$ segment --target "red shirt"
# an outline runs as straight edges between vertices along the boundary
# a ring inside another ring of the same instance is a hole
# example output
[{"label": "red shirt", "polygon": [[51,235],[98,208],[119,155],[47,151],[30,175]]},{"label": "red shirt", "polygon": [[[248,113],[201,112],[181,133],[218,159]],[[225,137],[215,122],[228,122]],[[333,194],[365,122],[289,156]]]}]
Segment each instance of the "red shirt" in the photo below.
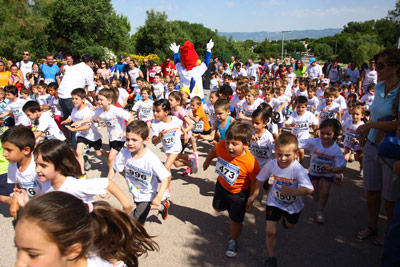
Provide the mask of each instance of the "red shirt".
[{"label": "red shirt", "polygon": [[176,68],[173,62],[170,61],[169,63],[165,62],[162,62],[161,67],[164,78],[167,75],[172,75],[173,77],[174,72],[172,71],[176,69]]}]

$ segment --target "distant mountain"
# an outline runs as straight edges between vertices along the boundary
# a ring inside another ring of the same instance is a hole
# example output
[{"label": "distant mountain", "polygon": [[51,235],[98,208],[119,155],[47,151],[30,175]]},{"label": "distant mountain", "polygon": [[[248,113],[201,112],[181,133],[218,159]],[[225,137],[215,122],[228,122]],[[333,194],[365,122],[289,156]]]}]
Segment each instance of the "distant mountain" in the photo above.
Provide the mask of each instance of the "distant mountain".
[{"label": "distant mountain", "polygon": [[[239,41],[252,40],[257,42],[261,42],[267,38],[270,40],[282,40],[282,31],[274,32],[260,31],[262,32],[218,32],[222,36],[226,36],[228,39],[231,35],[233,40]],[[296,30],[289,33],[285,33],[284,40],[292,39],[313,38],[319,38],[327,36],[332,36],[336,34],[341,32],[343,30],[340,28],[327,28],[329,29],[313,30]]]}]

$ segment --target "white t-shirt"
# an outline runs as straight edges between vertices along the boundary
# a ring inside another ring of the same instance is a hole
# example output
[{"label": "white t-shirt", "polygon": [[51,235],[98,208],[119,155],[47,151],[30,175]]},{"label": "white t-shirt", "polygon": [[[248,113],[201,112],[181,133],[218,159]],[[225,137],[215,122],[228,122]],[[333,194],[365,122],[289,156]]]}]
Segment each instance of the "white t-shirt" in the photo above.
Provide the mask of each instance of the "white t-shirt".
[{"label": "white t-shirt", "polygon": [[137,81],[136,80],[140,75],[140,69],[138,68],[133,68],[135,69],[130,69],[129,68],[128,73],[130,80],[131,85],[130,85],[132,88],[136,86],[137,85]]},{"label": "white t-shirt", "polygon": [[138,112],[139,118],[141,120],[145,122],[150,121],[152,120],[153,116],[153,103],[155,103],[151,100],[149,98],[146,102],[142,102],[144,101],[142,100],[137,101],[133,107],[132,106],[132,110]]},{"label": "white t-shirt", "polygon": [[39,119],[39,122],[36,130],[45,134],[45,138],[48,140],[53,139],[57,139],[62,141],[66,140],[66,138],[63,133],[58,126],[54,119],[49,113],[43,112]]},{"label": "white t-shirt", "polygon": [[55,95],[50,98],[49,105],[52,109],[53,114],[55,115],[53,116],[63,116],[62,110],[60,105],[59,103],[59,99],[56,99]]},{"label": "white t-shirt", "polygon": [[322,102],[324,101],[324,90],[322,88],[318,88],[316,91],[316,95],[321,103]]},{"label": "white t-shirt", "polygon": [[362,87],[364,91],[365,92],[366,92],[369,85],[370,84],[372,83],[377,84],[377,71],[375,70],[366,69],[365,71],[365,75],[363,81]]},{"label": "white t-shirt", "polygon": [[161,82],[157,83],[157,84],[155,83],[153,84],[154,92],[155,95],[157,95],[161,93],[161,95],[157,96],[156,97],[157,100],[162,99],[164,94],[164,87]]},{"label": "white t-shirt", "polygon": [[369,93],[366,94],[362,96],[364,97],[361,97],[360,102],[366,103],[365,104],[367,112],[368,111],[370,110],[370,106],[371,106],[374,100],[374,95],[370,95]]},{"label": "white t-shirt", "polygon": [[311,99],[308,98],[307,107],[307,111],[308,111],[314,114],[316,113],[316,110],[315,110],[310,107],[314,107],[317,108],[320,102],[318,98],[315,96]]},{"label": "white t-shirt", "polygon": [[318,125],[318,121],[316,117],[310,112],[309,111],[305,111],[303,115],[301,116],[298,115],[297,111],[294,111],[289,118],[286,123],[288,124],[295,123],[296,125],[297,126],[293,127],[291,133],[297,137],[299,139],[308,139],[310,136],[309,130],[310,131],[309,125]]},{"label": "white t-shirt", "polygon": [[11,101],[7,104],[6,109],[8,111],[14,115],[15,125],[22,125],[27,126],[31,125],[31,121],[30,120],[23,111],[22,109],[24,105],[27,101],[23,99],[19,98],[15,101],[16,102]]},{"label": "white t-shirt", "polygon": [[295,91],[295,95],[296,97],[301,96],[303,96],[308,97],[308,93],[307,90],[301,91],[300,88],[299,89]]},{"label": "white t-shirt", "polygon": [[105,178],[78,179],[70,176],[67,176],[64,182],[58,190],[55,190],[52,186],[50,182],[47,187],[43,186],[42,191],[41,189],[41,194],[43,194],[55,191],[59,191],[63,192],[68,193],[80,199],[86,203],[89,203],[94,201],[93,197],[99,194],[107,194],[107,189],[109,185],[109,179]]},{"label": "white t-shirt", "polygon": [[91,256],[87,256],[87,267],[113,267],[114,265],[107,261],[100,258],[100,257],[93,255],[89,255]]},{"label": "white t-shirt", "polygon": [[117,101],[122,107],[124,103],[124,101],[128,96],[129,98],[129,94],[127,90],[123,88],[118,88],[119,94],[119,96]]},{"label": "white t-shirt", "polygon": [[251,140],[250,145],[250,151],[256,159],[259,164],[260,168],[262,168],[266,163],[272,159],[275,147],[274,139],[271,133],[267,130],[266,130],[261,137],[256,141]]},{"label": "white t-shirt", "polygon": [[17,183],[21,188],[25,189],[29,197],[31,198],[37,195],[41,190],[42,186],[51,183],[49,182],[40,182],[37,174],[35,170],[36,166],[33,156],[32,155],[29,165],[23,172],[19,172],[17,163],[10,163],[8,169],[7,179],[7,183]]},{"label": "white t-shirt", "polygon": [[311,157],[310,161],[309,174],[316,176],[333,177],[335,174],[331,172],[327,172],[323,166],[327,164],[332,168],[338,168],[346,166],[346,162],[343,153],[338,145],[334,142],[332,146],[326,148],[322,144],[320,138],[315,138],[311,139],[303,139],[299,140],[299,148],[311,151]]},{"label": "white t-shirt", "polygon": [[291,214],[298,213],[303,209],[304,205],[303,201],[301,196],[283,196],[281,193],[281,188],[283,184],[292,188],[306,188],[314,190],[314,188],[308,177],[307,173],[304,168],[300,163],[295,160],[289,167],[283,169],[278,166],[277,159],[275,159],[268,162],[261,170],[257,176],[257,180],[264,182],[271,176],[274,176],[274,181],[270,191],[268,195],[267,205],[276,207]]},{"label": "white t-shirt", "polygon": [[171,116],[172,120],[168,124],[161,121],[153,121],[152,126],[152,136],[158,136],[161,131],[165,130],[166,134],[162,137],[161,141],[162,141],[163,148],[166,154],[179,154],[182,149],[182,145],[180,140],[181,132],[181,127],[183,123],[180,119],[174,116]]},{"label": "white t-shirt", "polygon": [[286,73],[285,76],[286,77],[290,80],[288,81],[290,86],[293,86],[294,81],[297,75],[295,73],[291,73],[290,75],[290,73]]},{"label": "white t-shirt", "polygon": [[[91,122],[87,123],[90,124],[90,128],[86,130],[82,131],[77,131],[76,133],[76,137],[82,137],[88,140],[93,142],[98,140],[102,137],[96,126]],[[87,106],[82,109],[83,110],[78,111],[77,107],[74,107],[69,118],[74,122],[81,121],[92,117],[94,112]]]},{"label": "white t-shirt", "polygon": [[362,148],[359,143],[354,142],[353,139],[358,139],[359,135],[356,131],[358,127],[364,124],[365,123],[361,121],[357,124],[353,124],[353,123],[352,119],[348,119],[342,126],[344,138],[344,146],[349,148],[354,151],[362,151]]},{"label": "white t-shirt", "polygon": [[99,119],[102,124],[105,124],[108,132],[110,141],[126,141],[125,136],[121,136],[122,133],[125,132],[126,127],[125,125],[125,121],[128,121],[131,115],[129,112],[121,108],[111,105],[110,109],[106,112],[103,108],[96,109],[92,117],[93,121]]},{"label": "white t-shirt", "polygon": [[329,108],[328,106],[327,108],[325,100],[318,105],[316,113],[319,117],[319,124],[320,124],[326,119],[331,118],[335,118],[336,120],[337,113],[341,112],[340,111],[340,105],[334,102],[332,104]]},{"label": "white t-shirt", "polygon": [[337,105],[338,103],[340,107],[340,111],[346,110],[347,108],[347,104],[345,98],[341,95],[338,96],[338,97],[333,100],[333,102],[337,103]]},{"label": "white t-shirt", "polygon": [[210,90],[211,92],[216,91],[217,91],[219,87],[218,81],[215,77],[214,79],[211,79],[210,82]]},{"label": "white t-shirt", "polygon": [[318,78],[323,74],[322,69],[322,67],[318,64],[317,64],[314,66],[313,66],[310,64],[306,69],[305,73],[309,73],[308,74],[311,81],[314,79]]},{"label": "white t-shirt", "polygon": [[[254,103],[250,105],[245,101],[243,104],[243,112],[246,117],[250,117],[250,119],[253,113],[257,108],[260,104],[258,101],[254,101]],[[249,123],[251,122],[247,121],[245,121]]]},{"label": "white t-shirt", "polygon": [[51,106],[49,105],[51,97],[51,95],[49,94],[45,94],[47,95],[39,95],[38,100],[39,105],[42,106]]},{"label": "white t-shirt", "polygon": [[[281,102],[276,99],[277,98],[272,98],[270,102],[265,101],[267,104],[271,106],[274,111],[275,111],[281,106]],[[282,123],[284,120],[282,113],[282,109],[279,113],[280,115],[279,123]]]},{"label": "white t-shirt", "polygon": [[344,113],[341,118],[341,123],[343,127],[343,124],[347,121],[352,119],[352,118],[349,112],[347,111],[345,112]]},{"label": "white t-shirt", "polygon": [[151,151],[147,147],[143,156],[134,160],[131,153],[128,148],[123,148],[118,154],[112,167],[119,172],[125,171],[125,176],[129,189],[133,196],[135,202],[151,202],[157,194],[158,182],[168,178],[171,174],[161,162],[159,158]]},{"label": "white t-shirt", "polygon": [[203,105],[204,112],[209,115],[209,117],[211,125],[215,125],[214,124],[217,119],[216,120],[215,110],[213,104],[212,105],[209,101],[207,104]]},{"label": "white t-shirt", "polygon": [[341,81],[340,80],[340,75],[341,69],[338,65],[336,68],[331,67],[329,71],[328,76],[329,77],[331,82],[333,83]]},{"label": "white t-shirt", "polygon": [[236,113],[236,119],[239,119],[239,113],[243,112],[243,105],[246,101],[244,96],[243,99],[238,99],[240,98],[236,95],[234,95],[231,100],[230,102],[230,106],[234,108]]},{"label": "white t-shirt", "polygon": [[357,83],[360,78],[360,74],[358,69],[351,70],[351,68],[347,68],[345,71],[345,76],[348,75],[350,76],[350,81],[353,83]]}]

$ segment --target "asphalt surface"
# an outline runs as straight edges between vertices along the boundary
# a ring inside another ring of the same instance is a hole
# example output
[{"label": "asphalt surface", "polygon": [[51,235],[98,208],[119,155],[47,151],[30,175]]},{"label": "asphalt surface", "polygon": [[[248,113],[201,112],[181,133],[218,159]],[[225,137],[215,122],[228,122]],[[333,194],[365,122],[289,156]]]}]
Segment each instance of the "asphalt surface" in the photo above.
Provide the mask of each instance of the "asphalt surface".
[{"label": "asphalt surface", "polygon": [[[218,213],[212,209],[212,200],[217,176],[215,172],[215,160],[206,172],[200,168],[198,173],[185,178],[181,174],[185,169],[172,169],[171,198],[171,206],[168,218],[164,221],[155,211],[151,211],[145,227],[160,247],[160,251],[149,253],[147,257],[142,256],[139,260],[140,266],[261,266],[267,255],[265,243],[265,207],[260,202],[261,197],[255,201],[255,207],[246,214],[243,231],[238,241],[238,255],[234,258],[224,257],[229,231],[229,220],[226,212]],[[325,266],[329,267],[344,266],[379,266],[383,248],[374,246],[371,239],[362,241],[355,239],[355,234],[366,226],[367,216],[364,192],[362,188],[362,180],[358,172],[358,163],[349,163],[345,173],[345,182],[334,182],[331,189],[329,202],[325,210],[326,222],[323,226],[314,222],[316,204],[311,197],[303,197],[305,205],[296,229],[286,230],[279,224],[276,254],[279,266]],[[2,241],[0,245],[0,266],[13,266],[16,258],[16,250],[14,246],[14,231],[12,221],[6,205],[0,203],[0,236]],[[93,169],[88,172],[88,177],[106,177],[107,169],[105,158],[99,159],[94,157],[93,150],[89,154]],[[205,143],[199,143],[199,159],[201,167],[211,146]],[[118,174],[115,180],[125,193],[130,196],[126,183],[122,175]],[[160,149],[160,145],[156,147],[150,144],[148,148],[155,152],[163,162],[166,158]],[[384,227],[385,217],[382,213],[380,217],[380,230]],[[110,202],[118,207],[116,200],[110,197]],[[308,168],[308,155],[304,165]]]}]

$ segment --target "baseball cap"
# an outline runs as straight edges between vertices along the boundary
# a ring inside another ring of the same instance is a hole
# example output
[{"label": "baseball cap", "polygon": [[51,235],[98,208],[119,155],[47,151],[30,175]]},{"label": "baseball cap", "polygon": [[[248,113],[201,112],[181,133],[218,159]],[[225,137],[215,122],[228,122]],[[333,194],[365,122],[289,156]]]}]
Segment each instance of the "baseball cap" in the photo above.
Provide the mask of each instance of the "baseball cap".
[{"label": "baseball cap", "polygon": [[321,83],[324,84],[322,83],[329,84],[329,79],[323,79]]},{"label": "baseball cap", "polygon": [[184,86],[180,88],[180,91],[184,92],[188,94],[190,97],[190,91],[189,87],[185,86]]},{"label": "baseball cap", "polygon": [[122,59],[126,57],[124,55],[120,55],[119,58],[120,59]]},{"label": "baseball cap", "polygon": [[316,58],[315,57],[311,57],[309,60],[309,62],[310,64],[316,61]]}]

